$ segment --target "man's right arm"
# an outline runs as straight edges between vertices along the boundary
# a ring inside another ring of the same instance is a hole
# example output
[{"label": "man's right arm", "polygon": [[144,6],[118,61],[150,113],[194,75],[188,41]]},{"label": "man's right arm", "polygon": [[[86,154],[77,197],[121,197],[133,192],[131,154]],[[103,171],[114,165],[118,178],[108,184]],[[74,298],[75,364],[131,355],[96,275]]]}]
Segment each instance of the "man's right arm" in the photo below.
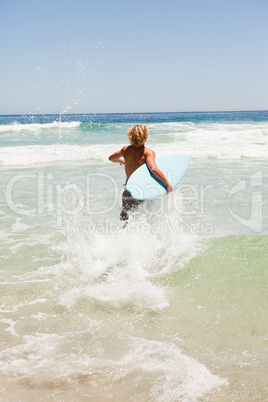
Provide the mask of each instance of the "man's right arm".
[{"label": "man's right arm", "polygon": [[111,155],[110,155],[108,159],[112,162],[120,163],[120,165],[124,165],[125,163],[124,159],[122,159],[122,157],[124,158],[124,154],[127,147],[126,146],[121,149],[121,150],[116,152]]},{"label": "man's right arm", "polygon": [[165,185],[168,194],[169,193],[173,190],[173,189],[169,182],[166,178],[162,172],[157,166],[155,160],[155,152],[151,150],[148,150],[148,152],[146,156],[146,163],[151,172],[156,178],[156,179],[160,181]]}]

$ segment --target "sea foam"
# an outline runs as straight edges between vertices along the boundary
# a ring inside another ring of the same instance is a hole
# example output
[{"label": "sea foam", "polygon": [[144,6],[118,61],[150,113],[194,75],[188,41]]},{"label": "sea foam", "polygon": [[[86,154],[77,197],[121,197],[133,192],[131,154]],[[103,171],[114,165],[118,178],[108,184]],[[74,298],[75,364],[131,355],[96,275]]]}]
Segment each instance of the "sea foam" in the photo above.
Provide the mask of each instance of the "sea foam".
[{"label": "sea foam", "polygon": [[96,145],[86,146],[63,144],[55,144],[53,145],[33,145],[27,146],[7,147],[0,149],[0,164],[4,166],[20,166],[22,167],[41,164],[48,164],[65,161],[72,162],[86,161],[91,159],[104,161],[108,158],[110,147],[102,145],[103,146]]},{"label": "sea foam", "polygon": [[[6,147],[0,148],[0,165],[12,167],[23,167],[43,164],[47,165],[64,162],[85,163],[91,164],[97,161],[108,163],[108,156],[113,152],[120,149],[124,144],[111,144],[74,145],[66,144],[54,144],[52,145],[37,145]],[[222,142],[196,144],[192,142],[185,142],[176,141],[169,143],[162,143],[147,145],[155,151],[157,156],[176,154],[190,154],[193,158],[200,159],[213,159],[228,160],[246,158],[251,158],[253,159],[260,158],[266,159],[267,155],[267,147],[260,144],[253,144],[248,145],[244,143]]]},{"label": "sea foam", "polygon": [[0,125],[0,133],[9,132],[34,131],[36,131],[46,129],[60,129],[62,128],[67,129],[71,129],[76,128],[80,126],[81,122],[77,121],[68,122],[54,121],[55,122],[47,123],[31,123],[23,124],[15,122],[11,124],[7,125]]}]

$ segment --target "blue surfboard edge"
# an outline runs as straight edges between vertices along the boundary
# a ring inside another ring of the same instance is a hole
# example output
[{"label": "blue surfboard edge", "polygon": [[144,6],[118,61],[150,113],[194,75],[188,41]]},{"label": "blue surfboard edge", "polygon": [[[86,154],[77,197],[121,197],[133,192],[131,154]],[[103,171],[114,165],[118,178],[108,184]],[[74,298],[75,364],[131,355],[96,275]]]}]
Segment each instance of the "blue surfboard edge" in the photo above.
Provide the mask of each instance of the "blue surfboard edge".
[{"label": "blue surfboard edge", "polygon": [[[135,171],[130,177],[126,185],[126,189],[131,195],[135,199],[145,201],[155,199],[160,197],[166,193],[166,189],[163,183],[155,178],[146,164],[144,164]],[[172,172],[177,176],[177,180],[170,182],[174,189],[183,178],[191,161],[192,157],[191,155],[177,154],[173,154],[169,155],[160,156],[156,158],[156,163],[160,170],[166,175],[164,171]],[[154,187],[154,192],[150,192],[150,188]],[[140,183],[138,183],[136,176],[140,179]],[[176,165],[174,167],[174,161],[176,161]],[[180,158],[181,162],[177,162]]]}]

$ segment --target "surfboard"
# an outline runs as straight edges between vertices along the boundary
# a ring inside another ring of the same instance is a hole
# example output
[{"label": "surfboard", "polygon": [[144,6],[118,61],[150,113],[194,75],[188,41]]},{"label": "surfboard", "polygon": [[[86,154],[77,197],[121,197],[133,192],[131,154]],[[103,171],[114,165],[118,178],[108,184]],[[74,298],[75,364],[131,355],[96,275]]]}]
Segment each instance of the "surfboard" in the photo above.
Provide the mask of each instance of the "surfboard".
[{"label": "surfboard", "polygon": [[[146,163],[134,171],[127,182],[126,189],[132,196],[134,198],[138,200],[152,200],[166,194],[166,189],[163,183],[157,180],[150,171]],[[183,177],[191,161],[191,155],[168,155],[157,157],[155,160],[158,167],[161,170],[174,189],[176,187]]]}]

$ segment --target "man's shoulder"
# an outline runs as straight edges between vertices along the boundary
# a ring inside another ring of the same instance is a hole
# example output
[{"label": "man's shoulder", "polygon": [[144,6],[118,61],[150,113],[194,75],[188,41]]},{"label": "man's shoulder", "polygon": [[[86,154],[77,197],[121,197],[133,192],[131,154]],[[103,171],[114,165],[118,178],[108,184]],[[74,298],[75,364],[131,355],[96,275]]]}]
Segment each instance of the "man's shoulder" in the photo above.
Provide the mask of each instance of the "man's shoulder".
[{"label": "man's shoulder", "polygon": [[146,156],[155,156],[155,152],[152,150],[148,148],[145,148],[144,153]]},{"label": "man's shoulder", "polygon": [[127,149],[129,147],[127,144],[125,147],[124,145],[121,149],[121,153],[122,151],[124,153]]}]

